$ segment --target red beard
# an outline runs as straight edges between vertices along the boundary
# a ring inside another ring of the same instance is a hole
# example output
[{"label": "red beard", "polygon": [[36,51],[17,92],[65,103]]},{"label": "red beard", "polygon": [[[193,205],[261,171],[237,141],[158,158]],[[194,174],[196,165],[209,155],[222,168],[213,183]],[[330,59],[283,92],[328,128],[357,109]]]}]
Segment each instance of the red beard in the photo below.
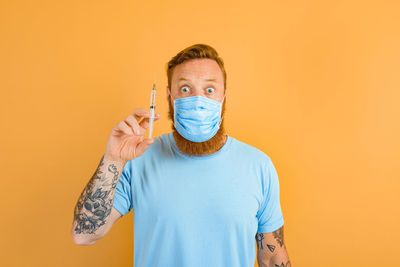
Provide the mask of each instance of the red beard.
[{"label": "red beard", "polygon": [[217,132],[212,138],[206,141],[202,142],[193,142],[182,137],[176,129],[174,125],[174,113],[173,106],[170,101],[168,101],[169,105],[169,109],[168,118],[171,119],[172,123],[173,136],[180,151],[185,154],[193,156],[198,156],[215,153],[217,151],[225,144],[227,137],[225,134],[224,123],[225,102],[223,103],[222,108],[221,115],[222,119],[219,130]]}]

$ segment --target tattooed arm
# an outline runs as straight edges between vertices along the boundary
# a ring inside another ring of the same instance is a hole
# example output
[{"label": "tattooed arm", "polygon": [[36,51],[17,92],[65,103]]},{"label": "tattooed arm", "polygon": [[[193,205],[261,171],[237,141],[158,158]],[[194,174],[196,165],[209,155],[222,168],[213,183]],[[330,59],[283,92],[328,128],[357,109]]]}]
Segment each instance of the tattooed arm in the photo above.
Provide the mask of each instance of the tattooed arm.
[{"label": "tattooed arm", "polygon": [[82,192],[78,201],[75,207],[73,224],[71,229],[71,233],[74,243],[81,245],[90,245],[95,243],[105,235],[116,221],[122,216],[113,206],[114,197],[117,183],[124,166],[126,162],[111,160],[103,155],[101,160],[97,169]]},{"label": "tattooed arm", "polygon": [[259,267],[291,267],[291,265],[286,248],[286,246],[284,243],[284,231],[283,226],[275,231],[271,233],[256,233],[257,251],[257,258]]},{"label": "tattooed arm", "polygon": [[[144,109],[135,109],[133,113],[118,123],[113,127],[106,145],[106,150],[97,169],[81,194],[75,208],[73,224],[71,229],[71,233],[74,243],[81,245],[90,245],[95,243],[107,233],[118,218],[122,216],[113,206],[116,187],[120,176],[125,165],[129,161],[142,155],[155,140],[151,138],[144,138],[144,135],[149,125],[150,112]],[[160,115],[156,114],[155,121],[159,119]]]}]

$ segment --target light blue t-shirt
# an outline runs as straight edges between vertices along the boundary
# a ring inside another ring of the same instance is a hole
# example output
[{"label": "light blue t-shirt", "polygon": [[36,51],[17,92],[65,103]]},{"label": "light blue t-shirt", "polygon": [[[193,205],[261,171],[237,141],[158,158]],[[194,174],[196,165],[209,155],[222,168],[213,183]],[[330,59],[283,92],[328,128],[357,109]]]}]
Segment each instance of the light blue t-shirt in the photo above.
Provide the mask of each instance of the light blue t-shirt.
[{"label": "light blue t-shirt", "polygon": [[222,148],[213,154],[201,156],[189,156],[179,151],[172,133],[167,133],[154,139],[154,143],[139,157],[128,162],[125,166],[118,182],[113,205],[121,214],[126,215],[132,208],[134,216],[134,267],[251,267],[255,265],[256,249],[255,236],[257,232],[266,233],[279,229],[284,223],[280,204],[278,175],[271,160],[265,153],[230,136]]}]

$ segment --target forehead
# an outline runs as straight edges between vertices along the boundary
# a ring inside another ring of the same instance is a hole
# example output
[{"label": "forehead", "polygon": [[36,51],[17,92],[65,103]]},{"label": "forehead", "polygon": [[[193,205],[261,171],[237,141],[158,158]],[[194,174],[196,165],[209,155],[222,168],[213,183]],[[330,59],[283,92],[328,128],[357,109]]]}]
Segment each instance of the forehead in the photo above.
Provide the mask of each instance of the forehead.
[{"label": "forehead", "polygon": [[173,71],[172,78],[172,82],[177,82],[180,78],[184,78],[193,80],[200,79],[216,79],[217,82],[223,82],[223,74],[221,69],[216,61],[212,59],[205,58],[203,59],[192,59],[184,62],[176,66]]}]

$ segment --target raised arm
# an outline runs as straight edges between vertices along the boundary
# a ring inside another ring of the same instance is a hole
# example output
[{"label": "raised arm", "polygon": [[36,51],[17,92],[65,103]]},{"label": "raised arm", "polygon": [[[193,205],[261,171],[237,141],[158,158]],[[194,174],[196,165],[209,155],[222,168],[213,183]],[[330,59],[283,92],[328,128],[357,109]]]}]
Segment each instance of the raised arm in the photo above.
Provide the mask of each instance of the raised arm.
[{"label": "raised arm", "polygon": [[286,248],[284,241],[284,226],[275,231],[270,233],[256,233],[257,251],[257,259],[259,267],[290,267],[291,265]]},{"label": "raised arm", "polygon": [[[113,206],[114,198],[117,185],[120,176],[126,163],[131,160],[142,155],[154,141],[152,138],[144,138],[144,134],[149,126],[149,119],[150,115],[149,111],[142,109],[135,109],[133,113],[113,127],[107,143],[106,150],[95,172],[82,192],[76,205],[74,211],[74,216],[71,233],[74,243],[81,245],[90,245],[95,243],[107,233],[115,222],[121,215]],[[156,114],[155,120],[159,119],[160,115]]]}]

